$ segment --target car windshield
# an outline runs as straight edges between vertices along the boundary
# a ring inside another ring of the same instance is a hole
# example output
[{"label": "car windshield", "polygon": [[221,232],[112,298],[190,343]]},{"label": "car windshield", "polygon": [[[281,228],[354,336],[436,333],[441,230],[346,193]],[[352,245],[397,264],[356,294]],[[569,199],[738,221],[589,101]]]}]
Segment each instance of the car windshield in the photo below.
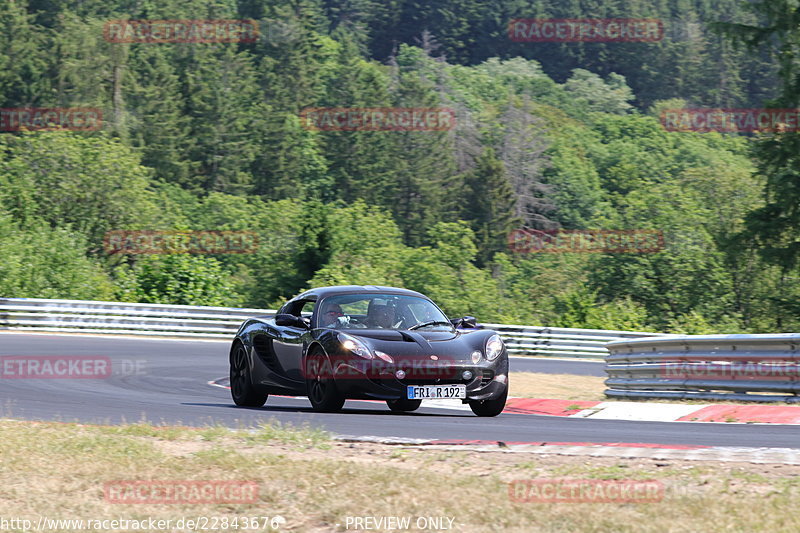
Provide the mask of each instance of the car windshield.
[{"label": "car windshield", "polygon": [[443,329],[451,330],[452,326],[442,311],[431,302],[423,298],[412,296],[370,293],[372,294],[349,294],[328,297],[321,302],[317,318],[317,327],[324,327],[340,329],[424,329],[428,330]]}]

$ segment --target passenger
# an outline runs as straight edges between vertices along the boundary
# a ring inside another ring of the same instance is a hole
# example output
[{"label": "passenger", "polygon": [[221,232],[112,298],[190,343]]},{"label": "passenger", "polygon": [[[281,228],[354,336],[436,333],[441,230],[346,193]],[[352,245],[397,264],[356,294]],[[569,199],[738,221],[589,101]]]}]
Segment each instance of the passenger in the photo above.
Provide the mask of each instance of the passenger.
[{"label": "passenger", "polygon": [[366,321],[367,327],[388,328],[393,328],[395,320],[395,312],[393,307],[386,305],[374,305],[370,307]]}]

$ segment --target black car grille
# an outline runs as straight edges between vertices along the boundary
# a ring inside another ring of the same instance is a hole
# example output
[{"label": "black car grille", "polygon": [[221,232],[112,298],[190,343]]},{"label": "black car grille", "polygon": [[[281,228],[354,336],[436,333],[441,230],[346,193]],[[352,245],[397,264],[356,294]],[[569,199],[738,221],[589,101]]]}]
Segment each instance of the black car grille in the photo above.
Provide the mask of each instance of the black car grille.
[{"label": "black car grille", "polygon": [[481,385],[486,385],[492,381],[494,379],[495,373],[493,370],[489,369],[484,369],[482,370],[481,379]]},{"label": "black car grille", "polygon": [[[467,384],[475,380],[477,376],[481,375],[479,369],[464,367],[452,368],[442,375],[429,377],[425,376],[409,376],[399,381],[406,385],[438,385],[461,384]],[[471,371],[473,376],[469,379],[464,379],[461,374],[467,370]],[[494,375],[492,371],[492,377]]]},{"label": "black car grille", "polygon": [[441,379],[409,379],[399,380],[402,384],[407,385],[438,385],[461,384],[466,384],[472,380],[466,380],[462,378],[443,378]]}]

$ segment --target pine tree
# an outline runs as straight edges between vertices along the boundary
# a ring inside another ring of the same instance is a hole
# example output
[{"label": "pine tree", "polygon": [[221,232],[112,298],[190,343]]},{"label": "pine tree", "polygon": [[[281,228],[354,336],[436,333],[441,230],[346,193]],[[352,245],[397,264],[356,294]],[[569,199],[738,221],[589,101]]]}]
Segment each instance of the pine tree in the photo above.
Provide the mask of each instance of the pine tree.
[{"label": "pine tree", "polygon": [[301,120],[296,115],[284,114],[284,121],[279,130],[283,134],[271,146],[269,153],[272,163],[269,175],[270,181],[266,182],[264,174],[256,178],[258,189],[269,190],[269,196],[276,199],[291,198],[314,198],[328,202],[335,199],[334,181],[328,169],[328,163],[319,149],[318,134],[302,127]]},{"label": "pine tree", "polygon": [[130,132],[131,144],[142,151],[142,163],[155,169],[157,177],[172,183],[187,185],[198,164],[189,159],[195,139],[189,135],[190,117],[185,114],[186,100],[183,95],[180,77],[168,49],[163,46],[139,46],[132,51],[125,82],[125,101],[130,110]]},{"label": "pine tree", "polygon": [[241,194],[252,192],[251,166],[263,148],[258,144],[267,128],[268,107],[261,99],[252,58],[248,52],[237,52],[232,44],[218,44],[212,49],[193,45],[190,64],[185,71],[188,111],[191,116],[191,136],[195,143],[191,151],[191,158],[200,165],[197,174],[190,182],[192,188]]},{"label": "pine tree", "polygon": [[[755,154],[759,162],[759,172],[766,177],[765,199],[767,204],[749,214],[748,223],[750,233],[761,246],[761,253],[768,261],[781,267],[785,275],[800,263],[800,242],[796,239],[800,229],[800,134],[794,129],[762,137],[757,144]],[[761,0],[750,4],[750,9],[763,20],[764,27],[729,23],[718,23],[713,26],[738,44],[744,44],[753,50],[765,47],[777,56],[780,67],[779,73],[781,84],[778,97],[766,103],[767,108],[800,108],[800,8],[793,0]]]},{"label": "pine tree", "polygon": [[319,194],[321,198],[328,198],[331,185],[327,177],[327,165],[322,159],[322,152],[314,132],[302,131],[298,117],[303,109],[318,105],[324,94],[325,82],[335,55],[335,43],[319,32],[323,26],[321,9],[316,1],[300,0],[267,6],[249,7],[246,12],[251,16],[260,17],[263,34],[259,42],[249,48],[259,60],[258,68],[261,99],[268,108],[262,113],[266,126],[259,139],[260,148],[250,168],[255,182],[254,192],[265,198],[274,199],[303,196],[307,194]]},{"label": "pine tree", "polygon": [[[427,242],[426,230],[436,222],[454,220],[457,215],[460,192],[456,186],[459,179],[456,169],[453,131],[410,131],[396,132],[392,138],[394,142],[395,175],[394,188],[396,201],[393,207],[394,216],[403,233],[405,244],[416,246]],[[429,57],[422,49],[403,46],[397,58],[396,87],[395,103],[398,107],[411,108],[441,108],[444,99],[439,78],[441,71],[436,61]]]},{"label": "pine tree", "polygon": [[486,265],[496,253],[505,250],[508,233],[520,224],[520,220],[515,213],[516,199],[502,162],[496,158],[493,149],[487,148],[477,162],[476,168],[466,178],[467,190],[462,217],[470,222],[475,235],[479,251],[477,258],[479,265]]},{"label": "pine tree", "polygon": [[[357,198],[363,199],[370,205],[389,207],[394,203],[395,160],[396,156],[394,142],[397,132],[369,131],[326,131],[319,134],[330,169],[330,175],[334,181],[336,198],[347,201],[352,201]],[[365,61],[359,52],[355,38],[344,32],[339,32],[341,49],[337,61],[337,66],[328,83],[322,103],[324,107],[349,108],[357,109],[387,107],[391,105],[391,96],[389,92],[390,81],[384,67]]]},{"label": "pine tree", "polygon": [[52,78],[47,70],[51,61],[51,30],[38,23],[33,15],[28,13],[26,9],[27,2],[0,2],[0,107],[11,107],[43,105],[54,105],[51,98]]}]

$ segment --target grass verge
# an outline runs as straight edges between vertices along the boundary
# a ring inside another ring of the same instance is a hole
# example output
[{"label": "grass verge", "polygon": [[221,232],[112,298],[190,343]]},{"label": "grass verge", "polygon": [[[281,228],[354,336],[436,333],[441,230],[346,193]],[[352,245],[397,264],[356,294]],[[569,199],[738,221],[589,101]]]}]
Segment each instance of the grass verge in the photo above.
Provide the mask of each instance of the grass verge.
[{"label": "grass verge", "polygon": [[[416,527],[419,518],[452,518],[451,531],[481,532],[486,531],[534,532],[793,531],[800,529],[800,516],[795,511],[800,488],[800,466],[787,466],[562,456],[532,456],[517,453],[458,451],[336,442],[318,430],[267,424],[255,430],[230,431],[223,428],[164,428],[141,424],[113,427],[0,420],[0,518],[27,518],[37,523],[38,518],[96,520],[113,519],[146,520],[215,519],[220,522],[214,531],[268,531],[269,527],[243,528],[242,517],[284,517],[279,531],[355,531],[352,517],[412,517],[412,531],[437,530],[431,527]],[[509,498],[508,484],[515,480],[552,478],[612,480],[659,480],[665,487],[663,499],[655,503],[516,503]],[[122,504],[107,500],[103,484],[118,481],[252,481],[258,484],[257,498],[251,503]],[[46,531],[78,531],[78,527],[50,527]],[[221,517],[227,517],[228,528],[222,527]],[[370,531],[392,530],[378,525]],[[239,517],[238,529],[230,526]]]}]

